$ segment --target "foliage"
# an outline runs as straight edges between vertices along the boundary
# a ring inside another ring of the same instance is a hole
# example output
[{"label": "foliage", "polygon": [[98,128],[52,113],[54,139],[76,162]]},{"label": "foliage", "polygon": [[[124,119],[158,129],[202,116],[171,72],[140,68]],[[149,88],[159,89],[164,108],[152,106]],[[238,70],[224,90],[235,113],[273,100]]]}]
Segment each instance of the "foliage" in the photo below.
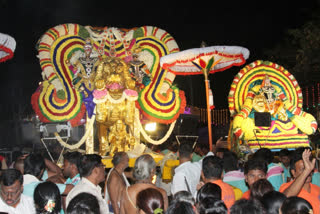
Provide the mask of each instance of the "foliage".
[{"label": "foliage", "polygon": [[283,66],[296,76],[297,80],[301,80],[306,84],[313,81],[320,81],[320,75],[318,74],[320,69],[320,16],[319,11],[315,11],[315,13],[311,15],[311,19],[304,24],[300,27],[295,29],[289,29],[286,33],[286,38],[280,43],[276,45],[273,49],[265,51],[265,57],[269,59],[274,62]]}]

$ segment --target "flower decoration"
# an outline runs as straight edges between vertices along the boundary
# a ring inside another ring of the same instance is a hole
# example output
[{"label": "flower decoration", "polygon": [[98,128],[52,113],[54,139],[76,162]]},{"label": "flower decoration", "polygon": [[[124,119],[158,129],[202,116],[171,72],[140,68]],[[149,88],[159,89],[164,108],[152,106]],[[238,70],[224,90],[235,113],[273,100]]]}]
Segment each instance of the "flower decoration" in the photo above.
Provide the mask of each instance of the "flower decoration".
[{"label": "flower decoration", "polygon": [[51,211],[52,213],[54,209],[56,204],[54,200],[49,199],[45,207],[45,210],[51,213]]},{"label": "flower decoration", "polygon": [[93,91],[93,95],[95,99],[100,99],[104,98],[107,94],[108,93],[107,89],[102,89],[104,90],[95,90]]},{"label": "flower decoration", "polygon": [[152,212],[155,214],[162,214],[163,213],[163,209],[159,208],[157,208]]}]

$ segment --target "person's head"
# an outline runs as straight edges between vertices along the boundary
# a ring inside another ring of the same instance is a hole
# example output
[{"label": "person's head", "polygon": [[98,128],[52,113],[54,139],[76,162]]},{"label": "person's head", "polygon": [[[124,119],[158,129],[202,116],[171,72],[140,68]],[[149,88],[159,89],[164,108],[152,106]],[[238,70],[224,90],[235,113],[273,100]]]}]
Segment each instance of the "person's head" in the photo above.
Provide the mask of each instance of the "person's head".
[{"label": "person's head", "polygon": [[80,163],[81,154],[82,153],[74,151],[76,152],[68,152],[64,154],[64,163],[63,172],[64,176],[68,178],[71,177],[71,178],[77,174],[79,173],[79,168],[78,170]]},{"label": "person's head", "polygon": [[223,171],[223,160],[220,158],[216,156],[208,156],[204,158],[202,164],[202,177],[205,182],[205,180],[216,179],[221,179],[221,178]]},{"label": "person's head", "polygon": [[146,214],[154,214],[152,213],[162,214],[164,209],[164,200],[162,195],[160,191],[154,188],[147,188],[147,189],[140,191],[137,196],[136,201],[137,207]]},{"label": "person's head", "polygon": [[1,198],[3,202],[10,206],[15,207],[17,206],[20,200],[21,195],[23,191],[23,176],[19,170],[15,169],[5,169],[7,170],[3,170],[1,178]]},{"label": "person's head", "polygon": [[173,196],[173,200],[176,201],[182,201],[190,203],[193,205],[195,204],[195,201],[191,193],[187,191],[183,190],[184,191],[179,191],[174,194]]},{"label": "person's head", "polygon": [[166,212],[166,214],[196,214],[196,210],[194,206],[188,202],[180,201],[173,201],[168,208]]},{"label": "person's head", "polygon": [[200,146],[201,156],[207,155],[210,150],[209,145],[208,143],[199,143]]},{"label": "person's head", "polygon": [[272,191],[265,193],[262,198],[261,201],[266,210],[266,213],[269,214],[279,214],[279,210],[282,205],[283,201],[287,198],[283,193],[276,191]]},{"label": "person's head", "polygon": [[209,151],[209,147],[207,143],[199,142],[195,145],[194,152],[196,153],[201,156],[202,156],[206,155]]},{"label": "person's head", "polygon": [[262,199],[263,195],[269,192],[274,190],[274,189],[271,183],[266,179],[260,179],[258,180],[252,184],[250,195],[251,199],[255,199],[260,200]]},{"label": "person's head", "polygon": [[69,203],[67,209],[67,214],[100,214],[100,207],[97,198],[93,195],[89,193],[84,192],[75,196]]},{"label": "person's head", "polygon": [[226,148],[220,147],[216,149],[216,156],[222,159],[223,159],[224,155],[224,153],[228,152],[229,150]]},{"label": "person's head", "polygon": [[126,152],[119,152],[115,153],[113,157],[112,162],[114,166],[114,167],[118,167],[119,166],[123,169],[127,168],[128,166],[129,161],[129,157]]},{"label": "person's head", "polygon": [[155,172],[156,166],[156,164],[152,156],[148,154],[145,154],[140,156],[136,159],[133,171],[133,177],[137,180],[151,180]]},{"label": "person's head", "polygon": [[[306,148],[298,148],[293,152],[292,157],[290,161],[290,171],[293,177],[293,178],[297,178],[304,170],[304,164],[303,160],[302,155],[305,149]],[[307,178],[306,177],[305,183],[311,183],[312,177],[312,171]],[[309,158],[312,159],[312,157]]]},{"label": "person's head", "polygon": [[50,214],[48,213],[56,214],[60,213],[61,207],[61,198],[60,194],[59,189],[56,184],[49,181],[46,181],[48,182],[39,183],[35,189],[33,198],[35,204],[36,212],[40,214]]},{"label": "person's head", "polygon": [[105,175],[105,168],[102,162],[101,161],[101,156],[100,156],[96,154],[86,154],[88,155],[83,155],[80,159],[80,165],[79,170],[81,178],[82,177],[94,179],[96,184],[98,184],[103,181],[104,181]]},{"label": "person's head", "polygon": [[29,154],[24,160],[24,174],[30,174],[38,178],[39,179],[41,178],[45,169],[45,163],[44,159],[41,154]]},{"label": "person's head", "polygon": [[[19,159],[21,159],[22,154],[23,155],[22,151],[18,150],[19,151],[13,151],[12,154],[12,161],[15,162]],[[16,149],[20,149],[18,148],[14,148],[14,150]]]},{"label": "person's head", "polygon": [[22,159],[17,159],[14,163],[14,168],[20,171],[22,175],[23,173],[24,175],[24,160]]},{"label": "person's head", "polygon": [[282,162],[284,166],[288,167],[290,164],[290,153],[288,149],[283,149],[281,150],[280,150],[279,154],[279,158],[281,162]]},{"label": "person's head", "polygon": [[238,169],[238,159],[237,155],[234,152],[228,151],[224,153],[223,158],[223,168],[225,172],[233,171]]},{"label": "person's head", "polygon": [[221,200],[211,197],[206,197],[208,198],[204,198],[199,204],[198,209],[199,214],[227,214],[228,212],[228,210],[224,202]]},{"label": "person's head", "polygon": [[173,142],[169,143],[168,148],[169,150],[175,153],[178,151],[179,146],[177,142],[178,141],[171,141]]},{"label": "person's head", "polygon": [[257,200],[252,200],[240,199],[235,202],[230,209],[230,214],[265,214],[265,210],[262,204]]},{"label": "person's head", "polygon": [[209,183],[204,184],[198,191],[196,197],[196,201],[198,205],[203,199],[208,197],[215,198],[221,200],[221,197],[222,191],[219,185],[212,183],[209,182]]},{"label": "person's head", "polygon": [[280,209],[280,213],[283,214],[308,214],[313,213],[313,209],[310,203],[304,199],[296,196],[292,196],[294,197],[289,197],[283,201],[282,205]]},{"label": "person's head", "polygon": [[245,179],[250,189],[254,182],[260,179],[265,179],[267,174],[267,163],[264,161],[252,159],[250,159],[245,163],[244,168]]},{"label": "person's head", "polygon": [[267,162],[268,164],[272,163],[274,156],[271,150],[267,148],[262,148],[258,150],[253,154],[253,159],[263,160]]},{"label": "person's head", "polygon": [[184,159],[191,160],[192,158],[193,149],[191,145],[187,143],[181,143],[179,147],[178,153],[179,159]]}]

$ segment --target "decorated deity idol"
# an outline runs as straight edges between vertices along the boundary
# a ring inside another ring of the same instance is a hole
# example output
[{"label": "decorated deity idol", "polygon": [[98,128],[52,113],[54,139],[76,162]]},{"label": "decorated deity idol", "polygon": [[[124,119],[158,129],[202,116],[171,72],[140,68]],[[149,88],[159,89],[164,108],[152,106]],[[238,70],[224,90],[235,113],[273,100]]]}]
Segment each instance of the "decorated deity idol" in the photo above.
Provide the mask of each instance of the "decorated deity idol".
[{"label": "decorated deity idol", "polygon": [[136,48],[133,54],[132,53],[133,60],[129,62],[129,71],[131,76],[136,82],[136,84],[137,88],[141,89],[150,84],[152,78],[151,74],[149,70],[144,62],[139,60],[139,52],[141,52],[141,50],[140,48]]},{"label": "decorated deity idol", "polygon": [[[138,93],[132,89],[134,89],[135,82],[130,77],[127,64],[121,59],[110,57],[108,57],[101,61],[97,68],[97,71],[95,79],[95,86],[96,88],[93,93],[97,109],[96,118],[99,133],[100,149],[99,153],[104,156],[109,150],[111,155],[116,151],[123,151],[135,145],[132,141],[130,145],[128,138],[130,134],[133,135],[134,131],[134,119],[136,111],[135,102],[138,97]],[[116,134],[116,130],[120,131],[120,124],[122,127],[121,134]]]},{"label": "decorated deity idol", "polygon": [[94,87],[93,81],[95,77],[95,73],[94,70],[97,65],[98,61],[98,53],[94,51],[90,39],[87,39],[85,44],[83,47],[84,53],[80,51],[76,51],[73,55],[70,60],[67,61],[67,64],[74,74],[74,77],[72,81],[73,85],[76,89],[80,89],[79,87],[82,85],[87,89],[91,91],[95,88]]},{"label": "decorated deity idol", "polygon": [[293,76],[286,70],[282,67],[274,63],[259,60],[247,66],[240,71],[233,81],[229,95],[229,108],[232,116],[234,117],[232,130],[235,135],[244,142],[252,149],[257,149],[263,147],[274,149],[285,148],[308,147],[309,143],[308,135],[313,134],[317,128],[317,123],[315,119],[311,114],[307,113],[302,110],[302,94],[301,89]]},{"label": "decorated deity idol", "polygon": [[129,142],[129,135],[126,130],[126,126],[123,122],[122,120],[117,120],[115,124],[114,125],[110,127],[110,131],[108,136],[108,140],[110,144],[110,150],[109,155],[113,156],[113,155],[116,151],[118,152],[122,152],[127,150]]}]

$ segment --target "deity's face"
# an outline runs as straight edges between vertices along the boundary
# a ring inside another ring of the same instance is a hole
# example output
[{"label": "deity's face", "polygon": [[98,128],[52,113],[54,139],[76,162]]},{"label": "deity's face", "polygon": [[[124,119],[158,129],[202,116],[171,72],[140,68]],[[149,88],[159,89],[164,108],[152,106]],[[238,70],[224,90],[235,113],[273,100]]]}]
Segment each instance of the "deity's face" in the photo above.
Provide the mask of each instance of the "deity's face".
[{"label": "deity's face", "polygon": [[265,96],[268,103],[272,103],[274,102],[274,98],[273,93],[275,92],[275,88],[270,84],[271,85],[264,86],[263,85],[262,90]]},{"label": "deity's face", "polygon": [[264,112],[265,110],[266,99],[264,95],[262,94],[258,95],[257,94],[254,98],[253,103],[253,107],[256,111],[260,112]]},{"label": "deity's face", "polygon": [[92,52],[92,48],[90,47],[85,47],[84,51],[85,51],[86,56],[90,56],[91,52]]},{"label": "deity's face", "polygon": [[124,126],[124,125],[121,120],[118,120],[116,124],[116,130],[118,131],[122,131]]},{"label": "deity's face", "polygon": [[133,54],[132,56],[134,61],[138,61],[138,57],[140,57],[136,54]]}]

